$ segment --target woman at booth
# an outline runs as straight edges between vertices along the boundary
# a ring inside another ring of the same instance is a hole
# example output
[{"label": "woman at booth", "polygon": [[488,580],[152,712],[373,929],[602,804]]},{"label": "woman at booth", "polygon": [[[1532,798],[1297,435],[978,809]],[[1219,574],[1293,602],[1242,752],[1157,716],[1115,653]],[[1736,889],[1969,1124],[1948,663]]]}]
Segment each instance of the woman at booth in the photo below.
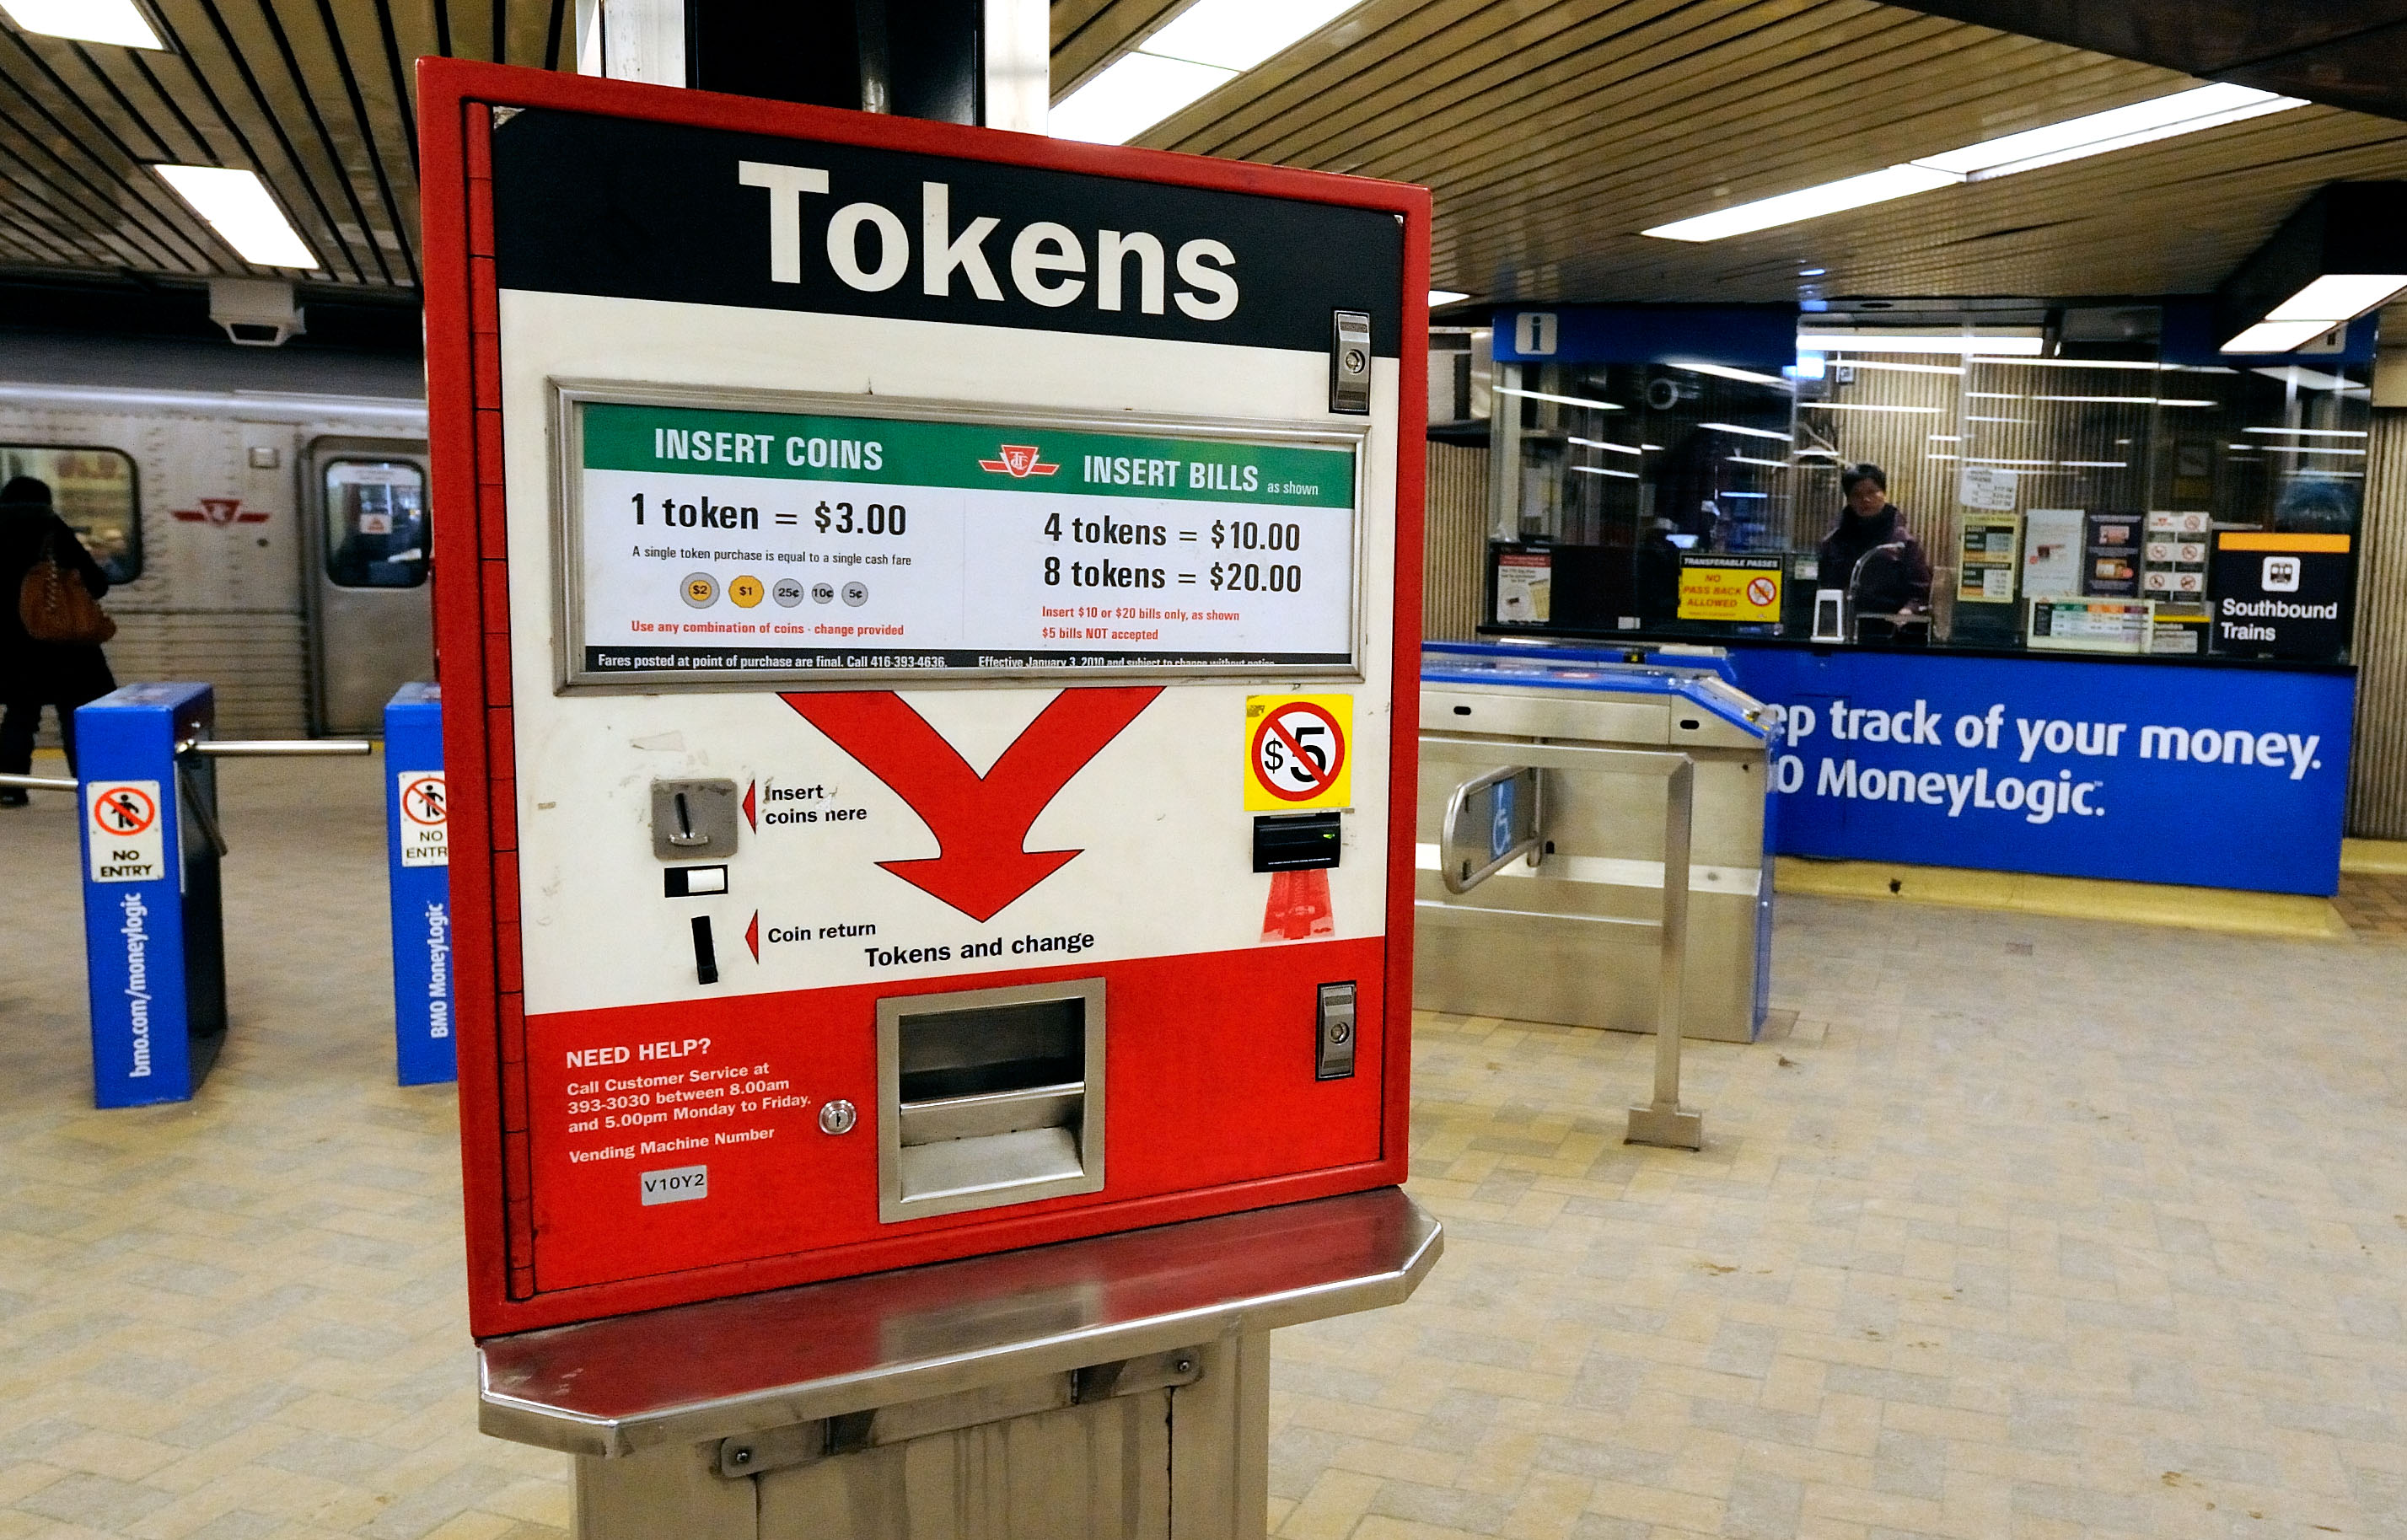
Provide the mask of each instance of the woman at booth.
[{"label": "woman at booth", "polygon": [[1840,475],[1845,504],[1837,524],[1818,548],[1820,587],[1848,589],[1857,613],[1867,616],[1920,613],[1929,609],[1932,578],[1929,558],[1907,527],[1901,509],[1887,501],[1886,473],[1880,466],[1869,463],[1846,466]]}]

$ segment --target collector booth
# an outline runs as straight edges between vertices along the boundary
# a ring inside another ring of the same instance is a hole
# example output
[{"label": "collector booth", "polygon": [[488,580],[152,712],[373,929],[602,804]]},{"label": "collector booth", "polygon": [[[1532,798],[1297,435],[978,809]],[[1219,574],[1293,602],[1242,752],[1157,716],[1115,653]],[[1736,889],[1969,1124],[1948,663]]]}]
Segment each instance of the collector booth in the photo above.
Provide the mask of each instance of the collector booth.
[{"label": "collector booth", "polygon": [[1270,1327],[1403,1297],[1437,1255],[1437,1227],[1396,1189],[1405,1171],[1422,437],[1397,419],[1423,392],[1428,196],[1401,186],[554,74],[431,61],[422,65],[431,399],[438,536],[456,556],[436,573],[471,1318],[482,1344],[487,1429],[577,1453],[584,1533],[910,1533],[973,1508],[991,1533],[1260,1533]]},{"label": "collector booth", "polygon": [[[2354,322],[2314,356],[2225,354],[2201,299],[2171,295],[2156,302],[1995,307],[1956,314],[1922,302],[1907,316],[1769,307],[1603,306],[1498,311],[1484,635],[1503,642],[1724,649],[1732,682],[1773,709],[1779,854],[2314,895],[2337,891],[2355,692],[2351,635],[2371,446],[2373,322]],[[1860,478],[1879,494],[1851,512],[1848,488]]]}]

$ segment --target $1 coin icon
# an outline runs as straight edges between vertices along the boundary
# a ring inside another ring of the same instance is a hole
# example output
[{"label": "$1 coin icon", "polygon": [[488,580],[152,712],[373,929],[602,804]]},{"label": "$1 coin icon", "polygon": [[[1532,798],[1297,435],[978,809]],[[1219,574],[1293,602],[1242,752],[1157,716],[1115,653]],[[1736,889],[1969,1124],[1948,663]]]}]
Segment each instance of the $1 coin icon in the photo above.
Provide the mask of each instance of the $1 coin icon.
[{"label": "$1 coin icon", "polygon": [[737,606],[745,608],[754,607],[761,603],[766,592],[764,585],[759,578],[746,573],[732,579],[728,586],[728,597]]}]

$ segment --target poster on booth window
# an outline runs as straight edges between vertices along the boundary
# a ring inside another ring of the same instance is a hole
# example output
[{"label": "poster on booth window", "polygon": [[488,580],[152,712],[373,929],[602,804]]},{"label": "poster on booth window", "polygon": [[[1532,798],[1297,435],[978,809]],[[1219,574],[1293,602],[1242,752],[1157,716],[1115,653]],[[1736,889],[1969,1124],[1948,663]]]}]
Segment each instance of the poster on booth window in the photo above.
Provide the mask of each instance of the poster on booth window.
[{"label": "poster on booth window", "polygon": [[1496,623],[1546,623],[1551,618],[1551,556],[1545,552],[1506,552],[1498,553],[1496,571]]},{"label": "poster on booth window", "polygon": [[1967,465],[1959,470],[1958,502],[1965,508],[1991,511],[2010,511],[2016,506],[2019,472],[2012,469],[1989,465]]},{"label": "poster on booth window", "polygon": [[2128,598],[2139,595],[2142,515],[2135,513],[2090,512],[2085,515],[2081,595],[2095,598]]},{"label": "poster on booth window", "polygon": [[2008,603],[2014,598],[2020,541],[2020,520],[2013,513],[1986,512],[1963,514],[1961,521],[1958,598],[1959,602]]},{"label": "poster on booth window", "polygon": [[2081,591],[2083,534],[2086,526],[2086,511],[2081,509],[2031,509],[2025,518],[2022,589],[2025,597],[2055,599],[2079,596]]},{"label": "poster on booth window", "polygon": [[1763,624],[1779,621],[1782,610],[1784,564],[1780,557],[1683,555],[1680,560],[1677,615],[1679,620]]}]

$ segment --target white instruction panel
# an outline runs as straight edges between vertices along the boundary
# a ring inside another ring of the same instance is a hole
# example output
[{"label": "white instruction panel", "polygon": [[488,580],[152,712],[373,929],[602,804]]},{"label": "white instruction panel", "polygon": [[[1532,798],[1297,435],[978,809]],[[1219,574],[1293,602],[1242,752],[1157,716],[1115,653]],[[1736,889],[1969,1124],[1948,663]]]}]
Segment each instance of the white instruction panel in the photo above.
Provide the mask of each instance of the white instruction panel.
[{"label": "white instruction panel", "polygon": [[870,670],[992,677],[1070,669],[1145,674],[1264,667],[1356,672],[1359,441],[1327,430],[1241,436],[1165,431],[1124,432],[1031,421],[845,416],[569,399],[575,468],[565,523],[563,685],[742,678],[758,683]]}]

